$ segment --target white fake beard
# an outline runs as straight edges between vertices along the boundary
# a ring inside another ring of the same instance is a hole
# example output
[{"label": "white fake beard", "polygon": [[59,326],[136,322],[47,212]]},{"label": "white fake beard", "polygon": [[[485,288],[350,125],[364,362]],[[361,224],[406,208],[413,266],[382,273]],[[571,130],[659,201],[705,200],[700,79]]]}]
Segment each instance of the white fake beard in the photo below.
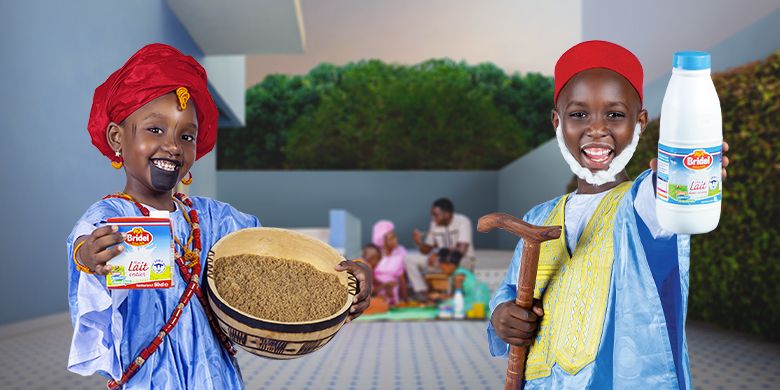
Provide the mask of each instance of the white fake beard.
[{"label": "white fake beard", "polygon": [[617,175],[623,171],[633,155],[637,147],[641,131],[641,127],[638,122],[635,127],[632,141],[621,153],[614,158],[607,169],[598,171],[594,173],[590,170],[582,166],[577,160],[569,151],[565,144],[562,133],[562,124],[560,121],[555,133],[560,151],[571,170],[576,176],[590,184],[598,186],[615,181]]}]

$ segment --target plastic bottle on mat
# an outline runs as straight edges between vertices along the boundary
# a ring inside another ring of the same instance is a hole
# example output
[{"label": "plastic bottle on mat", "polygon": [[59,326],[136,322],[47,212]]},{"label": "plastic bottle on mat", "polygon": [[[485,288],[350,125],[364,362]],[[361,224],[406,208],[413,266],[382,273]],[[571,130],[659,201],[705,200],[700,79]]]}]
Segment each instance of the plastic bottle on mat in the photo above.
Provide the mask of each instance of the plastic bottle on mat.
[{"label": "plastic bottle on mat", "polygon": [[453,299],[454,307],[454,319],[461,319],[465,318],[465,314],[464,299],[463,293],[461,289],[456,289]]},{"label": "plastic bottle on mat", "polygon": [[672,76],[666,90],[661,110],[656,191],[656,210],[660,226],[668,231],[684,234],[705,233],[716,229],[720,217],[722,194],[722,120],[719,100],[711,76],[711,58],[708,52],[685,51],[674,53]]}]

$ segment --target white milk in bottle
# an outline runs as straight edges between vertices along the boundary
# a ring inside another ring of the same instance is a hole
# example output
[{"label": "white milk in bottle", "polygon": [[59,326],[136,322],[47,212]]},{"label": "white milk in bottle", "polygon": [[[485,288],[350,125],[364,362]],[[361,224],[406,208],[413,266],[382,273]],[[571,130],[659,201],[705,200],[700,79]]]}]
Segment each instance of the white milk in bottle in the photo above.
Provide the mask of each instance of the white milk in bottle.
[{"label": "white milk in bottle", "polygon": [[694,234],[710,232],[716,228],[720,217],[722,193],[721,163],[722,159],[722,121],[719,100],[711,76],[711,58],[709,53],[687,51],[674,53],[672,76],[665,93],[661,111],[656,194],[656,209],[659,222],[662,228],[675,233]]}]

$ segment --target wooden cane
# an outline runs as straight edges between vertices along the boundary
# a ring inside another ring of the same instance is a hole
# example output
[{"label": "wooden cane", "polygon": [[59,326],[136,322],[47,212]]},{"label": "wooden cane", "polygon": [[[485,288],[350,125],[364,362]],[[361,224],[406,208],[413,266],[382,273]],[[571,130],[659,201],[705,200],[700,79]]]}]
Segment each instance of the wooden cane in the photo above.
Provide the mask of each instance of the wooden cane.
[{"label": "wooden cane", "polygon": [[[523,247],[517,285],[517,294],[515,303],[524,309],[531,310],[532,306],[541,242],[559,238],[561,234],[561,226],[538,226],[527,223],[515,217],[502,213],[491,213],[480,218],[477,225],[478,231],[485,233],[497,228],[507,231],[523,239]],[[511,345],[509,355],[505,383],[505,390],[513,390],[522,389],[526,357],[528,352],[528,347]]]}]

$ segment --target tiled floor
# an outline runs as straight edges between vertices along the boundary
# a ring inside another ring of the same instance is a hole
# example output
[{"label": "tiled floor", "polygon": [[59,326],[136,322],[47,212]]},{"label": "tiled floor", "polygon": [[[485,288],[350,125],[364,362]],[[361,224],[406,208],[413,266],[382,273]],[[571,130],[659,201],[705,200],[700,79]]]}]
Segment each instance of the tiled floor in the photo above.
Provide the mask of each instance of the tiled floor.
[{"label": "tiled floor", "polygon": [[303,388],[336,389],[488,389],[501,387],[505,362],[499,359],[490,359],[484,345],[484,322],[403,322],[399,323],[358,323],[351,325],[328,346],[315,355],[289,362],[269,361],[246,356],[241,357],[242,369],[249,388],[260,388],[298,389]]},{"label": "tiled floor", "polygon": [[[241,352],[239,359],[245,380],[249,389],[476,389],[501,389],[506,361],[488,357],[483,322],[400,322],[396,323],[355,323],[347,325],[329,345],[310,356],[291,361],[276,361],[263,359]],[[65,370],[71,327],[66,314],[0,328],[0,389],[65,389],[104,388],[105,380],[98,377],[80,377]],[[780,389],[780,346],[736,333],[722,331],[705,324],[689,324],[688,332],[692,374],[695,388],[712,389]]]},{"label": "tiled floor", "polygon": [[687,326],[688,343],[693,386],[697,389],[780,389],[780,344],[763,342],[755,337],[751,337],[738,333],[724,331],[708,324],[692,323]]}]

